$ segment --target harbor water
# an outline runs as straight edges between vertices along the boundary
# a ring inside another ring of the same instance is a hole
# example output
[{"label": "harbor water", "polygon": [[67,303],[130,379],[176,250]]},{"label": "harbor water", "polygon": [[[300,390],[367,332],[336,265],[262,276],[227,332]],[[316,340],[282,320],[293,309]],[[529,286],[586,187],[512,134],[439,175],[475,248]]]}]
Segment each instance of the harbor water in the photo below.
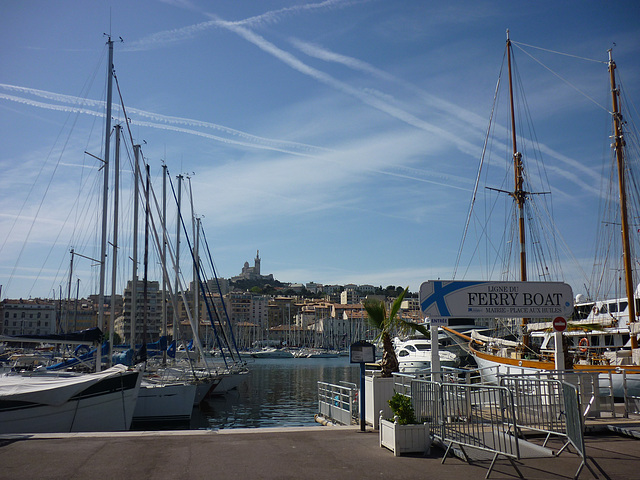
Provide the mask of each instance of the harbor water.
[{"label": "harbor water", "polygon": [[336,384],[342,381],[349,382],[359,385],[360,370],[358,364],[350,364],[348,355],[334,358],[317,358],[247,359],[249,371],[246,381],[236,389],[223,396],[212,397],[201,403],[200,407],[194,409],[190,429],[218,429],[316,426],[314,416],[318,411],[318,391],[317,382],[322,381]]}]

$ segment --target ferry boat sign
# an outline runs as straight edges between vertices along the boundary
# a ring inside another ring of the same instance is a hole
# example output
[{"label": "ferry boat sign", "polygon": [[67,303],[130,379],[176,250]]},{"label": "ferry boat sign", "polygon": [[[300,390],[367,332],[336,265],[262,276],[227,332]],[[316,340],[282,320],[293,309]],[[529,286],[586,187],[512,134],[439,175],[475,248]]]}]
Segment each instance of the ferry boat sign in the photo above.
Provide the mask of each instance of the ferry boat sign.
[{"label": "ferry boat sign", "polygon": [[420,288],[419,300],[423,314],[430,317],[493,318],[510,318],[514,317],[541,318],[569,317],[573,311],[573,293],[570,285],[559,282],[499,282],[477,281],[432,281],[423,282]]}]

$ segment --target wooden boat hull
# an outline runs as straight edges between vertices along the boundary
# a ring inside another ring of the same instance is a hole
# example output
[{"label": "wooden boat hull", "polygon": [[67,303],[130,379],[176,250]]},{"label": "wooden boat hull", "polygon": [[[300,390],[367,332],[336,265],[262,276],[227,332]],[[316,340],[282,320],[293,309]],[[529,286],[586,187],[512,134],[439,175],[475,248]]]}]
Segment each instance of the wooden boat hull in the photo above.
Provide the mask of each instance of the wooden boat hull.
[{"label": "wooden boat hull", "polygon": [[[474,347],[474,342],[470,342],[470,351],[482,373],[483,379],[490,383],[497,383],[499,375],[526,375],[535,374],[541,371],[548,371],[555,370],[554,362],[528,359],[507,358],[481,351]],[[610,374],[614,397],[624,397],[624,379],[626,375],[627,395],[632,396],[640,396],[640,366],[632,365],[585,365],[577,364],[573,366],[573,372],[584,373],[599,373],[604,384],[608,384]]]}]

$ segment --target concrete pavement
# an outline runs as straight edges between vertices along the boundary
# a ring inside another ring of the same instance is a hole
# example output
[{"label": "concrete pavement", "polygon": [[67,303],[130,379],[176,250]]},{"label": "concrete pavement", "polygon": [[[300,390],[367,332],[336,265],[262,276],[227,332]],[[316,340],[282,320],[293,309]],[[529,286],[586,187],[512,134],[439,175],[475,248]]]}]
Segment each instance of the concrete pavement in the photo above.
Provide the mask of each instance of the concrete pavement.
[{"label": "concrete pavement", "polygon": [[[485,478],[490,461],[481,461],[468,464],[457,458],[449,458],[442,464],[443,450],[433,447],[429,456],[418,455],[394,457],[393,453],[379,446],[378,433],[374,431],[360,432],[357,427],[326,427],[277,429],[234,429],[214,431],[127,432],[115,433],[11,435],[0,436],[0,479],[100,479],[206,479],[216,478],[228,480],[288,479],[347,480],[374,478],[455,480]],[[585,436],[589,464],[601,479],[640,479],[640,440],[610,433]],[[518,467],[526,479],[573,479],[581,459],[574,453],[564,452],[559,458],[528,458],[517,461]],[[518,478],[516,471],[506,458],[499,458],[491,474],[491,479],[507,479]],[[579,478],[594,478],[585,467]]]}]

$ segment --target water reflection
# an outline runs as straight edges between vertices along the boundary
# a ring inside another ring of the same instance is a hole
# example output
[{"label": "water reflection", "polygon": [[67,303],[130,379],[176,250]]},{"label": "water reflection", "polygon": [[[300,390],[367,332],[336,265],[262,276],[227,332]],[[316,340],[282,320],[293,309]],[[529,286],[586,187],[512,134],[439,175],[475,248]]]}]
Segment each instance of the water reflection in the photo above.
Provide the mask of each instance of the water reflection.
[{"label": "water reflection", "polygon": [[222,397],[214,397],[200,405],[200,409],[195,409],[191,423],[191,428],[245,428],[306,426],[315,425],[314,415],[318,410],[317,381],[333,383],[344,381],[359,384],[359,366],[350,364],[348,356],[339,358],[261,359],[249,364],[250,373],[245,383],[236,390]]}]

